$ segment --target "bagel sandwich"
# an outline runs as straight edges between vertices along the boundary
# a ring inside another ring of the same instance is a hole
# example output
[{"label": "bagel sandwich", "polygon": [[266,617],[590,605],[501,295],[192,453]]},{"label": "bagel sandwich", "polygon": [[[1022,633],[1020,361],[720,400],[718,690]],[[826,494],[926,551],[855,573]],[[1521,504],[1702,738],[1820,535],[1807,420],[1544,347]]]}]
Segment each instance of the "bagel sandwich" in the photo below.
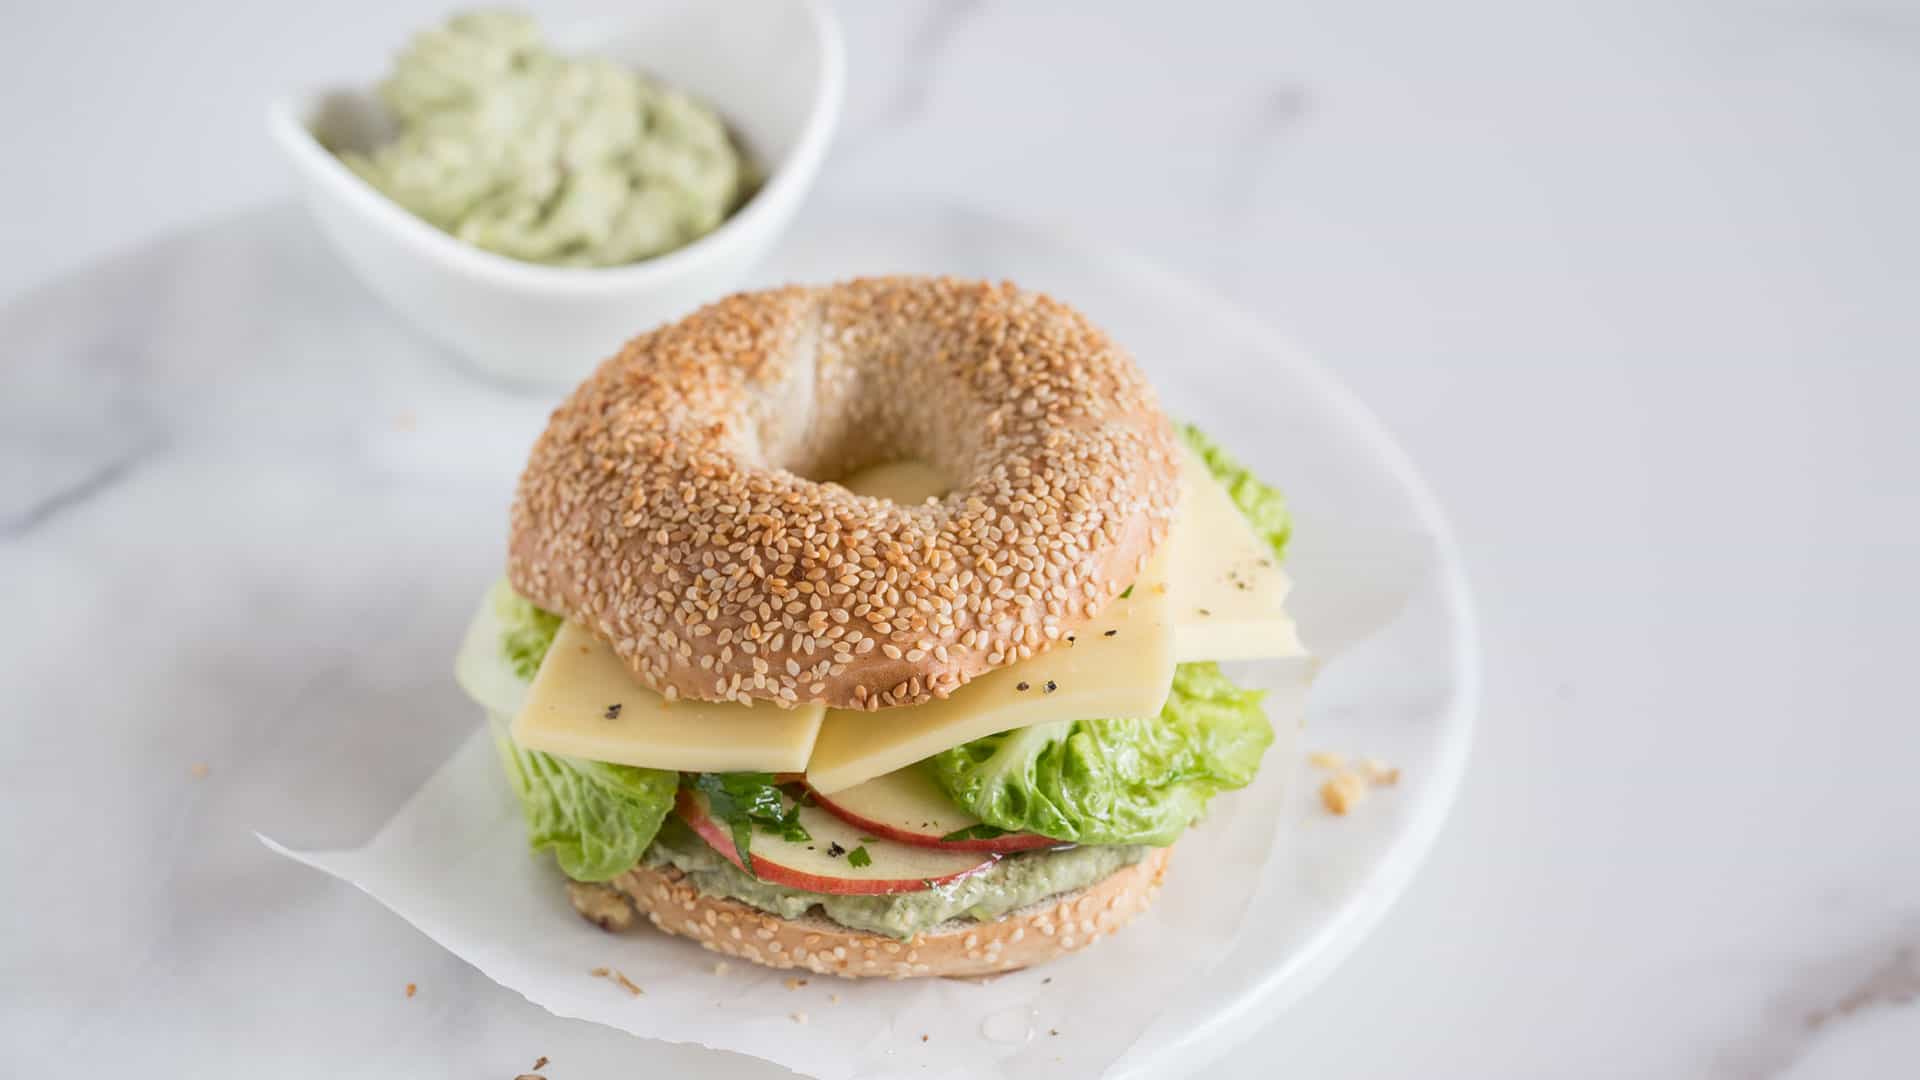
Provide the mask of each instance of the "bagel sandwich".
[{"label": "bagel sandwich", "polygon": [[901,276],[737,294],[630,341],[560,404],[533,448],[510,509],[505,577],[484,596],[455,661],[458,681],[485,711],[535,850],[553,852],[574,908],[605,930],[625,931],[641,922],[750,962],[858,978],[985,975],[1039,964],[1115,932],[1150,906],[1168,868],[1171,847],[1214,798],[1252,782],[1273,734],[1258,692],[1238,687],[1219,663],[1301,656],[1282,563],[1290,527],[1285,500],[1194,427],[1173,424],[1132,358],[1072,307],[1011,285]]}]

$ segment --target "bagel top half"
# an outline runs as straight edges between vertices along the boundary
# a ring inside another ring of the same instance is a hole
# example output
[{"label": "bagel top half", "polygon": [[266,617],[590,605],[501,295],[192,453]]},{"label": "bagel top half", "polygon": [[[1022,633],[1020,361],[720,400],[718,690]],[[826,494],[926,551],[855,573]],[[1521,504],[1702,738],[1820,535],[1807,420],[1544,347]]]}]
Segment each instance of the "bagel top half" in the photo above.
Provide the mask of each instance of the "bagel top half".
[{"label": "bagel top half", "polygon": [[[533,449],[512,507],[507,574],[519,593],[606,639],[644,685],[671,697],[875,709],[942,698],[977,675],[1032,657],[1074,631],[1129,585],[1167,535],[1179,491],[1176,437],[1145,377],[1108,337],[1066,304],[1009,286],[906,276],[737,294],[629,342],[558,407]],[[952,484],[945,498],[906,506],[814,480],[896,460],[925,460]]]}]

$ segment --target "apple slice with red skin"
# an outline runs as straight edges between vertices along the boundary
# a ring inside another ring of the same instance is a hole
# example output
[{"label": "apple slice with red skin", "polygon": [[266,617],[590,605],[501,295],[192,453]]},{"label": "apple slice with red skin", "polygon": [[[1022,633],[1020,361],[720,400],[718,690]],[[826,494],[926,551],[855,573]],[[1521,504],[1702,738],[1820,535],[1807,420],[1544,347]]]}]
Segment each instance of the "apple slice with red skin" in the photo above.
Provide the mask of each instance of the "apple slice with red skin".
[{"label": "apple slice with red skin", "polygon": [[[729,825],[711,817],[704,794],[682,790],[676,807],[681,816],[715,851],[759,880],[815,893],[847,895],[879,895],[921,891],[952,882],[991,867],[998,857],[990,853],[938,850],[902,844],[874,836],[816,806],[800,806],[797,812],[798,822],[810,837],[805,841],[788,840],[775,833],[754,826],[749,846],[752,863],[750,871],[740,860]],[[854,866],[850,855],[859,848],[867,854],[866,866]]]},{"label": "apple slice with red skin", "polygon": [[954,806],[951,801],[917,765],[911,765],[828,795],[809,789],[821,806],[870,835],[911,845],[944,850],[1007,853],[1060,845],[1060,841],[1033,833],[1009,833],[998,836],[947,841],[941,838],[984,823]]}]

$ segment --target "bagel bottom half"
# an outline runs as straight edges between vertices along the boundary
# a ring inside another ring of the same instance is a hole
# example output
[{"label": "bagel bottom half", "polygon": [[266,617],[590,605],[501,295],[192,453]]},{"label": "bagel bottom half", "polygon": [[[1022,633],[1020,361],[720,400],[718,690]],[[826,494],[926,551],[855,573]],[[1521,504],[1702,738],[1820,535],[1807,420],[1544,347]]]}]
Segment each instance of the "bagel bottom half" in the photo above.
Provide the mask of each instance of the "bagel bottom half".
[{"label": "bagel bottom half", "polygon": [[704,948],[758,964],[849,977],[981,976],[1016,970],[1080,950],[1123,927],[1152,904],[1162,884],[1171,849],[1164,848],[1090,886],[1046,898],[985,923],[956,918],[905,941],[848,928],[813,913],[796,919],[781,918],[733,899],[702,894],[675,868],[637,866],[602,886],[568,882],[569,899],[582,916],[611,932],[628,929],[642,913],[659,930],[693,939]]}]

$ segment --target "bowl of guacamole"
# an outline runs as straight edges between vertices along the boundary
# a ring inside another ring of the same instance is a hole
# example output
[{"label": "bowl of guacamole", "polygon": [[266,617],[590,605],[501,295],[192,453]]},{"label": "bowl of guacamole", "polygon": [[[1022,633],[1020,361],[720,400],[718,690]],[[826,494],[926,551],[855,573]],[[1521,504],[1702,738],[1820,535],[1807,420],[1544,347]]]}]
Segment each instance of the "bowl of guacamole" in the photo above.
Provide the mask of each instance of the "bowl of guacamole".
[{"label": "bowl of guacamole", "polygon": [[275,103],[269,129],[295,168],[307,206],[343,260],[400,316],[490,374],[521,382],[557,384],[574,382],[627,339],[731,290],[784,229],[817,171],[837,119],[844,81],[844,55],[831,13],[817,0],[684,0],[640,4],[619,21],[548,32],[526,13],[490,10],[459,13],[403,42],[372,84],[341,85]]}]

